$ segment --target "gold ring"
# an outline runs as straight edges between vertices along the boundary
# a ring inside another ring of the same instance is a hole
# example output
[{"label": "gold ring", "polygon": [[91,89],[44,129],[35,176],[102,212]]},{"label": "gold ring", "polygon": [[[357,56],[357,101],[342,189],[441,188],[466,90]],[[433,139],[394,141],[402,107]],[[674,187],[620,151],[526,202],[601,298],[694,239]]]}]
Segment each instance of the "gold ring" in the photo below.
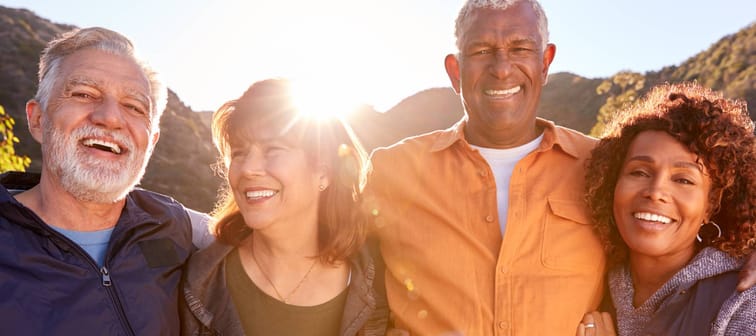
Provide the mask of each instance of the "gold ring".
[{"label": "gold ring", "polygon": [[595,328],[595,324],[593,323],[585,323],[585,328]]}]

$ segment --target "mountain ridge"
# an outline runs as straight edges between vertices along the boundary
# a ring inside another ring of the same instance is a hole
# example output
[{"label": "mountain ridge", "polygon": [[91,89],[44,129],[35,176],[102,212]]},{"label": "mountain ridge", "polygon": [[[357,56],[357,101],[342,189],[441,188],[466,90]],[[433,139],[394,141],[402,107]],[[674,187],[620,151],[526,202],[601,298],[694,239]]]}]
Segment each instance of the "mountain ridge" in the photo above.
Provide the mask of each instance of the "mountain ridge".
[{"label": "mountain ridge", "polygon": [[[216,193],[222,182],[213,172],[216,153],[211,140],[210,128],[211,112],[194,112],[175,92],[169,90],[168,105],[161,120],[161,136],[140,186],[144,188],[170,195],[190,207],[203,211],[209,211],[215,202]],[[36,90],[36,76],[38,57],[46,42],[62,32],[72,29],[72,25],[54,23],[25,9],[8,8],[0,5],[0,103],[16,121],[14,131],[20,140],[16,147],[17,153],[33,158],[29,171],[40,171],[40,155],[39,146],[28,133],[24,109],[25,102],[33,96]],[[717,41],[709,48],[691,57],[679,65],[668,66],[656,71],[645,72],[646,90],[653,84],[686,80],[696,80],[715,89],[723,90],[728,97],[738,97],[746,99],[753,120],[756,97],[756,22]],[[449,86],[423,90],[404,99],[386,112],[381,113],[366,105],[358,109],[347,119],[367,149],[390,145],[403,138],[451,126],[463,116],[463,109],[458,97]],[[596,121],[596,116],[607,97],[596,93],[596,87],[607,78],[586,78],[566,71],[549,75],[549,83],[543,89],[538,115],[563,126],[587,133]]]}]

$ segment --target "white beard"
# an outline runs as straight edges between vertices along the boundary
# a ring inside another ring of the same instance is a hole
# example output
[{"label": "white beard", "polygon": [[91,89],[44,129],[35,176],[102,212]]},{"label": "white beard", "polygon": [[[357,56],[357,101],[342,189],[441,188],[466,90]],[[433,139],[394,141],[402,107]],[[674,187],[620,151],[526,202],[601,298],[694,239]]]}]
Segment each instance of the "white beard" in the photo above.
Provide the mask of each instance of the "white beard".
[{"label": "white beard", "polygon": [[[59,180],[64,190],[80,201],[100,203],[113,203],[123,199],[141,179],[145,172],[148,160],[152,152],[152,146],[148,145],[147,149],[136,149],[130,138],[122,133],[109,131],[89,125],[75,129],[68,138],[52,125],[47,123],[45,118],[43,122],[44,140],[42,150],[46,155],[44,159],[46,166]],[[123,157],[119,162],[102,161],[86,155],[81,149],[80,140],[86,137],[100,137],[108,135],[123,146]]]}]

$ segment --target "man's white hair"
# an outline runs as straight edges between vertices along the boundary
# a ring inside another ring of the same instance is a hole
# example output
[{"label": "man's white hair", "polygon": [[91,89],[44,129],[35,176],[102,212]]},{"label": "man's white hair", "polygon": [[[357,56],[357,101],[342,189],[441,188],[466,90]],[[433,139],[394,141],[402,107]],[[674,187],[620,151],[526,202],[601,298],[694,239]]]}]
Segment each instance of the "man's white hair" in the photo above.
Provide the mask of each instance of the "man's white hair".
[{"label": "man's white hair", "polygon": [[537,0],[468,0],[461,9],[456,20],[455,29],[456,47],[461,51],[461,37],[462,29],[470,18],[472,13],[475,9],[484,8],[499,10],[504,10],[517,3],[522,2],[526,2],[532,5],[534,11],[537,19],[538,31],[541,38],[541,47],[544,51],[549,38],[548,25],[548,20],[542,7]]},{"label": "man's white hair", "polygon": [[54,86],[61,80],[59,72],[62,63],[65,58],[78,51],[88,49],[101,50],[112,54],[129,58],[138,64],[148,81],[150,86],[151,112],[151,122],[152,132],[159,131],[159,121],[167,102],[167,89],[158,73],[151,68],[147,63],[137,57],[133,44],[128,38],[114,31],[99,27],[91,27],[82,29],[74,29],[63,34],[58,38],[49,42],[43,51],[40,59],[38,72],[39,80],[38,90],[35,99],[40,103],[42,111],[46,111],[52,97]]}]

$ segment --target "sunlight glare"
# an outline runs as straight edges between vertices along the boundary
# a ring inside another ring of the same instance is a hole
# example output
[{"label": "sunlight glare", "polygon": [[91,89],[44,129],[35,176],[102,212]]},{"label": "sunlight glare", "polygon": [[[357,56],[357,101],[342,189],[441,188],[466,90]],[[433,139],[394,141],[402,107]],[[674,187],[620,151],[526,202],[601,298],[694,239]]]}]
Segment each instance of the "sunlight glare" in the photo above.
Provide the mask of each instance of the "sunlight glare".
[{"label": "sunlight glare", "polygon": [[317,120],[323,120],[332,118],[341,119],[345,119],[348,115],[352,113],[360,106],[360,102],[353,99],[348,99],[344,97],[347,96],[355,97],[352,95],[343,95],[344,90],[340,90],[324,83],[318,83],[314,81],[294,80],[292,83],[292,97],[294,105],[298,110],[300,115],[306,118]]}]

